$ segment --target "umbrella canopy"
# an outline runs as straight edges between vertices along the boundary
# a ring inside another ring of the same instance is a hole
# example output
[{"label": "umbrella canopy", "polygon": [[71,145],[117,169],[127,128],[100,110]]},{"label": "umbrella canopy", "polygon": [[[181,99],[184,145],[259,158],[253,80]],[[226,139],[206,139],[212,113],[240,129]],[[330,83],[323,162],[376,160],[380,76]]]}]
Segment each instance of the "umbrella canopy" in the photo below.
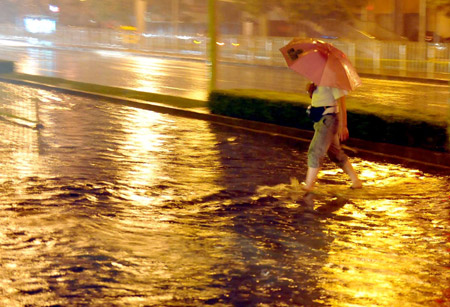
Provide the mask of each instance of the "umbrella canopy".
[{"label": "umbrella canopy", "polygon": [[333,45],[319,40],[309,39],[294,38],[290,43],[280,49],[284,57],[289,68],[313,81],[317,85],[334,87],[350,91],[361,85],[361,81],[356,71],[344,53]]}]

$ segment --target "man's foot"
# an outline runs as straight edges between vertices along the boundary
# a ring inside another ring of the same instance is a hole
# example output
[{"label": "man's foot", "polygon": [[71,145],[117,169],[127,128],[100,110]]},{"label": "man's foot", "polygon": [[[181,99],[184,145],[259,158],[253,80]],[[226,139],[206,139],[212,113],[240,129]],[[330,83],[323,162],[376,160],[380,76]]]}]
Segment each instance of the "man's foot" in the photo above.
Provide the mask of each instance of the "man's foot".
[{"label": "man's foot", "polygon": [[349,187],[352,189],[361,189],[363,187],[362,182],[363,181],[358,180],[354,182],[353,182],[351,186]]},{"label": "man's foot", "polygon": [[308,192],[312,190],[312,187],[310,187],[308,188],[305,183],[306,182],[299,183],[298,179],[294,177],[292,177],[290,178],[291,184],[292,189],[298,190],[299,189],[303,191]]},{"label": "man's foot", "polygon": [[303,197],[302,199],[304,206],[305,204],[308,208],[313,209],[314,207],[314,194],[312,193],[306,192]]},{"label": "man's foot", "polygon": [[307,186],[306,183],[302,182],[301,187],[302,190],[307,193],[312,191],[313,189],[313,187],[311,186]]}]

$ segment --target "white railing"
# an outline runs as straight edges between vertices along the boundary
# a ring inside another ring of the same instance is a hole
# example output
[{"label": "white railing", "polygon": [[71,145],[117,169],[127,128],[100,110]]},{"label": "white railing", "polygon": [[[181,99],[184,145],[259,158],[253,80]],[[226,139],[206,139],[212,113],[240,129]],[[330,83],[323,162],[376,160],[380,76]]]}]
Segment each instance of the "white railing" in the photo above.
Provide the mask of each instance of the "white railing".
[{"label": "white railing", "polygon": [[[61,27],[53,34],[41,35],[27,33],[23,28],[12,26],[1,26],[0,35],[18,39],[32,38],[57,44],[85,47],[92,47],[130,49],[146,52],[157,52],[181,55],[206,59],[207,55],[207,38],[200,36],[146,35],[142,35],[127,31],[120,31],[105,29],[96,29]],[[328,40],[346,53],[359,71],[383,72],[388,70],[403,73],[411,72],[450,75],[450,44],[423,43],[399,41],[381,41],[375,40],[357,41]],[[218,53],[221,59],[241,63],[277,66],[284,67],[285,63],[278,49],[289,42],[290,38],[278,37],[249,37],[228,35],[221,36],[218,45]]]}]

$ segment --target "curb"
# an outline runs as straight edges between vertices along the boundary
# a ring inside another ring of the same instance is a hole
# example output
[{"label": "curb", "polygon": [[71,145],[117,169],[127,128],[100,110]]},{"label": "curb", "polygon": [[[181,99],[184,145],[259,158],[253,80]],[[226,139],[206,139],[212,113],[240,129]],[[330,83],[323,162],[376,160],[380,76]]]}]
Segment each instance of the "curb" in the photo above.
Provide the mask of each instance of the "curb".
[{"label": "curb", "polygon": [[[91,98],[100,98],[112,103],[133,107],[165,114],[207,121],[213,123],[232,127],[248,131],[267,134],[288,141],[309,143],[313,133],[312,131],[298,129],[260,122],[212,114],[193,111],[136,99],[127,98],[59,87],[37,82],[21,80],[12,78],[0,77],[0,82],[29,86],[48,90],[52,90],[64,93]],[[415,167],[429,171],[440,171],[445,170],[450,172],[450,153],[444,152],[436,152],[419,148],[415,148],[383,143],[374,143],[359,139],[351,139],[343,146],[351,152],[351,156],[367,159],[375,159],[379,161],[390,163],[398,163],[411,167]]]}]

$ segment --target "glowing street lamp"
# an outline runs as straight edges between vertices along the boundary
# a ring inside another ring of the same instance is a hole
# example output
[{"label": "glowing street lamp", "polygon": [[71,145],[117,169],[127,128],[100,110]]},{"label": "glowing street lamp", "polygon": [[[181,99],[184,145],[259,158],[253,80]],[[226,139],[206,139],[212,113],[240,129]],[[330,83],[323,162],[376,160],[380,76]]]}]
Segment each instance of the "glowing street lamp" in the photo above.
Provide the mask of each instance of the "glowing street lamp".
[{"label": "glowing street lamp", "polygon": [[49,10],[53,13],[59,13],[60,11],[59,7],[55,5],[49,4]]}]

